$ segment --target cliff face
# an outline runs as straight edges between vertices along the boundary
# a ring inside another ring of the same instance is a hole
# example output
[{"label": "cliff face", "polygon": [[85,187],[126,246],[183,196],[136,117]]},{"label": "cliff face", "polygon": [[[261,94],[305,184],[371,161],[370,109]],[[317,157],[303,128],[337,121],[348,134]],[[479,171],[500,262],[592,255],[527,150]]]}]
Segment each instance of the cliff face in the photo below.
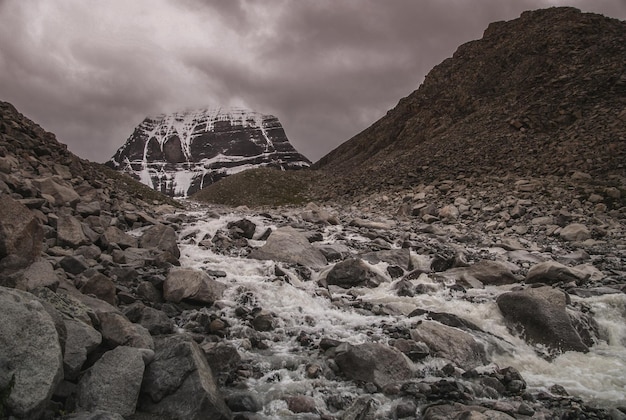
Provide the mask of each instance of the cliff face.
[{"label": "cliff face", "polygon": [[434,68],[426,77],[422,85],[370,127],[343,144],[316,163],[313,167],[333,172],[341,194],[359,189],[378,188],[382,185],[406,185],[438,179],[453,179],[460,176],[504,175],[508,173],[520,176],[563,175],[579,170],[601,176],[624,173],[626,158],[626,22],[569,8],[552,8],[523,13],[518,19],[490,24],[482,39],[461,45],[453,56]]},{"label": "cliff face", "polygon": [[146,118],[106,165],[130,174],[152,188],[171,196],[188,196],[228,175],[256,167],[273,167],[283,169],[298,169],[310,166],[309,160],[295,150],[288,140],[282,126],[276,117],[238,108],[223,109],[219,108],[177,113]]}]

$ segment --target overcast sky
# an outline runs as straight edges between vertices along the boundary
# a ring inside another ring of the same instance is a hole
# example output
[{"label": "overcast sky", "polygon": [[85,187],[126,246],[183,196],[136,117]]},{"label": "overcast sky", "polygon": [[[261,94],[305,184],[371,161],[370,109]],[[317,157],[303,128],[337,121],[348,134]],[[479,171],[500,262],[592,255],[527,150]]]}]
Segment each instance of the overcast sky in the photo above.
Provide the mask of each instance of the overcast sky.
[{"label": "overcast sky", "polygon": [[11,102],[18,110],[45,128],[80,157],[99,162],[107,161],[147,115],[216,106],[243,106],[279,117],[293,146],[314,161],[376,121],[419,86],[428,71],[452,54],[461,43],[480,38],[490,21],[515,19],[524,10],[560,5],[568,5],[626,20],[626,0],[275,0],[54,0],[0,0],[0,100]]}]

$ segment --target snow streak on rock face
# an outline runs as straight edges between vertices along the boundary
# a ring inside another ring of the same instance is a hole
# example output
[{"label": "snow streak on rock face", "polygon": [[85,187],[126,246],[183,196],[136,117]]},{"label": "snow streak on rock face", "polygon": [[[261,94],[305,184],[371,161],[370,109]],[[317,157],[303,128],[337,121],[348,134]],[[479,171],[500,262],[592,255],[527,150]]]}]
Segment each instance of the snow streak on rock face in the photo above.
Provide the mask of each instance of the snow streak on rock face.
[{"label": "snow streak on rock face", "polygon": [[215,108],[147,117],[135,130],[125,143],[107,163],[110,167],[128,173],[145,184],[170,196],[187,196],[226,176],[251,168],[266,166],[282,169],[298,169],[310,166],[310,161],[295,150],[286,137],[283,127],[276,117],[240,108]]}]

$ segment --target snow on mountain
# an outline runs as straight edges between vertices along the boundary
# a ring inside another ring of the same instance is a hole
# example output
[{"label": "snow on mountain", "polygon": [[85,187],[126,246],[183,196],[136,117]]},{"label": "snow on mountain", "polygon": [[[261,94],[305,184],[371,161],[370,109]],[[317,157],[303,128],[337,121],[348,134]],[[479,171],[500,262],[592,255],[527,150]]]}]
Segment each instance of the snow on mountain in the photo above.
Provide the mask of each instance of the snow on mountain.
[{"label": "snow on mountain", "polygon": [[115,169],[128,173],[145,184],[170,196],[187,196],[226,176],[251,168],[266,166],[287,170],[309,167],[310,161],[295,150],[288,140],[282,126],[276,117],[241,108],[213,108],[163,115],[149,116],[138,126],[124,144],[106,164]]}]

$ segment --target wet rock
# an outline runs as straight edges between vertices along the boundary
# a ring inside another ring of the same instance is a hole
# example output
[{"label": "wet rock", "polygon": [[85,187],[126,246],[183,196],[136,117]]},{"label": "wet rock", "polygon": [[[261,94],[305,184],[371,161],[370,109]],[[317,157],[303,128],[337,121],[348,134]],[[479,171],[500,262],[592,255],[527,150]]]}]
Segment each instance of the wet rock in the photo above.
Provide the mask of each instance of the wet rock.
[{"label": "wet rock", "polygon": [[144,359],[144,351],[130,347],[120,346],[104,354],[81,378],[78,384],[78,393],[77,398],[78,406],[86,410],[103,410],[117,413],[123,416],[129,416],[134,413],[137,402],[145,368]]},{"label": "wet rock", "polygon": [[209,277],[205,272],[191,269],[171,269],[168,274],[163,286],[163,290],[164,298],[168,301],[176,303],[186,300],[210,305],[221,298],[227,286]]},{"label": "wet rock", "polygon": [[583,272],[554,261],[545,261],[534,266],[529,270],[526,276],[525,281],[527,284],[542,283],[550,285],[561,282],[566,283],[573,282],[580,284],[584,282],[587,276]]},{"label": "wet rock", "polygon": [[376,272],[361,259],[352,258],[338,263],[329,271],[326,277],[326,281],[328,285],[335,285],[344,288],[349,288],[357,286],[376,287],[386,281],[385,277]]},{"label": "wet rock", "polygon": [[249,255],[249,258],[261,260],[271,260],[289,263],[300,264],[313,268],[321,268],[327,264],[326,258],[319,250],[311,245],[305,235],[290,227],[281,227],[271,233],[266,242],[262,247],[254,249]]},{"label": "wet rock", "polygon": [[142,411],[172,418],[182,418],[196,420],[206,419],[227,420],[232,418],[230,410],[226,405],[204,356],[196,342],[187,335],[166,336],[155,339],[155,358],[147,367],[144,377],[139,405]]},{"label": "wet rock", "polygon": [[372,264],[376,264],[383,262],[398,266],[405,270],[411,270],[410,249],[394,249],[392,250],[384,250],[371,252],[360,255],[360,258]]},{"label": "wet rock", "polygon": [[351,379],[366,382],[370,382],[381,388],[393,383],[401,382],[410,379],[413,375],[411,364],[407,357],[403,353],[396,349],[379,343],[366,343],[358,345],[352,345],[345,343],[336,348],[335,360],[337,365],[346,376]]},{"label": "wet rock", "polygon": [[14,388],[5,403],[8,410],[19,418],[38,418],[44,409],[58,383],[63,379],[63,358],[58,334],[53,320],[36,297],[27,292],[0,287],[0,358],[0,388],[6,388],[15,376]]},{"label": "wet rock", "polygon": [[87,359],[88,355],[97,348],[102,341],[102,337],[100,333],[91,326],[79,321],[71,319],[65,319],[64,321],[67,333],[63,362],[65,379],[72,380],[77,379],[82,367]]},{"label": "wet rock", "polygon": [[249,220],[244,218],[237,221],[230,222],[227,224],[227,228],[232,231],[236,230],[238,235],[244,238],[248,239],[252,239],[254,235],[256,230],[256,226],[253,222]]},{"label": "wet rock", "polygon": [[214,375],[219,379],[226,378],[234,373],[242,362],[241,356],[235,346],[226,342],[206,342],[201,345],[201,348]]},{"label": "wet rock", "polygon": [[297,395],[295,396],[291,396],[286,399],[288,406],[289,410],[294,413],[317,413],[316,404],[314,398],[304,395]]},{"label": "wet rock", "polygon": [[230,395],[226,397],[225,401],[229,409],[235,412],[250,412],[254,413],[262,410],[263,406],[261,401],[259,397],[255,393],[247,392],[241,392]]},{"label": "wet rock", "polygon": [[564,293],[550,287],[538,287],[540,288],[529,289],[501,294],[497,299],[498,306],[507,321],[522,327],[522,333],[527,342],[542,344],[554,351],[574,351],[587,352],[588,348],[584,343],[574,327],[566,311],[566,297]]},{"label": "wet rock", "polygon": [[411,338],[416,341],[424,342],[430,350],[431,355],[443,358],[464,369],[470,369],[487,363],[488,359],[484,348],[468,333],[458,329],[444,325],[434,321],[422,321],[415,329],[411,330]]},{"label": "wet rock", "polygon": [[425,343],[407,339],[400,339],[394,340],[392,346],[399,350],[404,354],[410,359],[415,362],[422,360],[427,357],[431,353],[428,347]]},{"label": "wet rock", "polygon": [[591,234],[589,230],[585,225],[576,223],[565,226],[559,233],[559,235],[563,240],[572,242],[577,241],[583,241],[591,238]]},{"label": "wet rock", "polygon": [[356,399],[345,411],[342,416],[342,420],[377,420],[377,411],[380,406],[380,403],[370,396],[365,395]]},{"label": "wet rock", "polygon": [[144,232],[139,241],[139,246],[142,248],[152,248],[167,252],[168,252],[176,259],[180,258],[180,251],[177,242],[177,235],[172,227],[162,224],[158,224],[149,228]]},{"label": "wet rock", "polygon": [[0,269],[4,266],[9,266],[13,268],[23,268],[34,262],[41,252],[44,235],[43,229],[40,223],[33,213],[25,206],[3,193],[0,197],[0,231]]},{"label": "wet rock", "polygon": [[272,313],[266,310],[262,310],[257,313],[254,316],[252,323],[253,328],[257,331],[270,331],[274,329],[274,317]]}]

